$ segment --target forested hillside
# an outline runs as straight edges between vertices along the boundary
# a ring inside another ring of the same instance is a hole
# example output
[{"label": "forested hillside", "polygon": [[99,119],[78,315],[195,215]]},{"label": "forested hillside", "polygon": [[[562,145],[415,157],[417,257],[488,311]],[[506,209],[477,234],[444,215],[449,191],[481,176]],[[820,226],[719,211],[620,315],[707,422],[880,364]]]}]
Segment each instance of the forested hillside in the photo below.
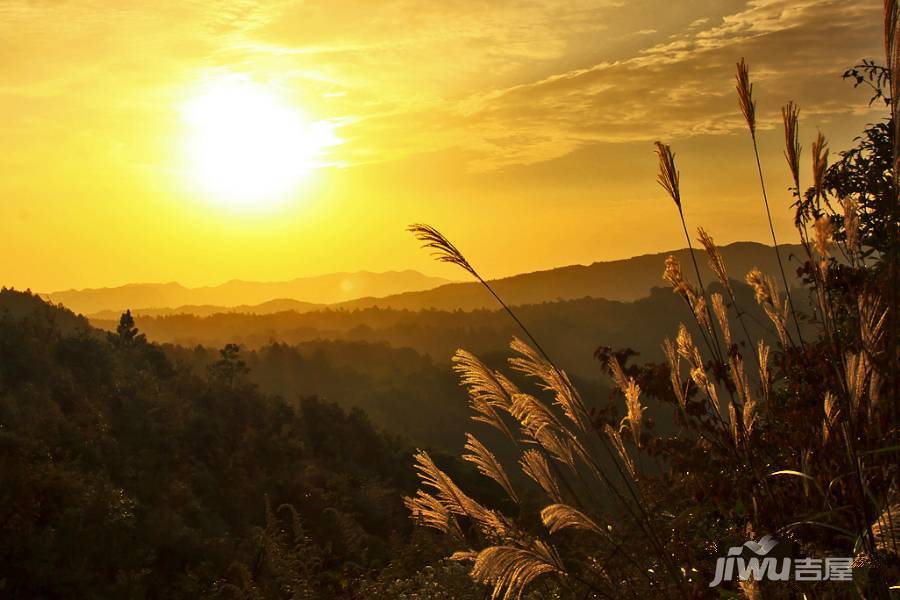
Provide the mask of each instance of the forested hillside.
[{"label": "forested hillside", "polygon": [[[382,587],[377,578],[393,559],[420,565],[440,554],[424,535],[413,539],[400,495],[414,487],[408,444],[378,432],[363,413],[307,396],[290,402],[259,391],[237,347],[226,348],[198,375],[192,367],[169,359],[161,348],[147,341],[125,318],[116,333],[99,332],[65,309],[49,306],[30,294],[2,290],[0,320],[0,596],[18,598],[146,597],[151,598],[246,597],[280,597],[299,586],[322,597],[351,596],[364,587],[361,597],[374,597]],[[292,529],[293,510],[301,529]]]},{"label": "forested hillside", "polygon": [[[204,317],[177,315],[154,317],[136,317],[137,324],[151,340],[189,346],[201,345],[216,348],[232,342],[254,349],[276,342],[292,344],[322,340],[386,342],[395,348],[411,348],[430,357],[436,364],[447,364],[455,349],[463,347],[483,355],[504,352],[512,336],[517,333],[515,325],[502,310],[446,311],[432,310],[414,311],[376,308],[354,310],[328,310],[300,313],[289,311],[266,315],[220,314]],[[596,378],[599,373],[593,354],[598,345],[633,348],[649,359],[662,360],[661,338],[675,334],[679,323],[690,319],[690,312],[681,299],[668,289],[654,288],[649,296],[633,302],[622,302],[591,298],[519,306],[516,312],[547,348],[568,371],[584,378]],[[749,308],[750,335],[762,335],[766,315],[751,301],[753,293],[747,285],[734,281],[734,290]],[[114,330],[117,320],[93,321],[97,326]]]}]

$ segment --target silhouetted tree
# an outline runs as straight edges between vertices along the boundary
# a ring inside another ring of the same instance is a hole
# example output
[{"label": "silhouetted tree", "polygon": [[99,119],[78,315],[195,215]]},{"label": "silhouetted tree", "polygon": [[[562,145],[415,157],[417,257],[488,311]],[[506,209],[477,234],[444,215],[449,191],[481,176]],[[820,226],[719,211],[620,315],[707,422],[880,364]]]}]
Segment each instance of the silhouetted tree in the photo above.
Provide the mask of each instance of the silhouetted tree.
[{"label": "silhouetted tree", "polygon": [[129,308],[121,315],[119,323],[116,330],[119,344],[125,346],[132,346],[138,344],[142,344],[146,342],[145,335],[140,333],[136,325]]},{"label": "silhouetted tree", "polygon": [[250,371],[245,362],[240,356],[240,348],[237,344],[229,343],[219,351],[221,358],[209,367],[209,376],[211,381],[221,383],[227,387],[232,388],[244,378]]}]

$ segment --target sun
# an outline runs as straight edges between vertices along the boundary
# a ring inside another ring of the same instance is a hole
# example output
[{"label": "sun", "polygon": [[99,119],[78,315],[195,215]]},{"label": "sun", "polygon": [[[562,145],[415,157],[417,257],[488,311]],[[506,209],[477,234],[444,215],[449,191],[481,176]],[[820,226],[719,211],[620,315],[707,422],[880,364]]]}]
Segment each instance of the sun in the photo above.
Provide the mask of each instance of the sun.
[{"label": "sun", "polygon": [[325,121],[308,122],[298,109],[285,103],[269,89],[247,77],[234,75],[220,78],[208,83],[183,106],[182,114],[186,125],[186,157],[190,178],[203,188],[215,202],[239,208],[266,207],[286,199],[310,171],[323,165],[324,150],[338,142],[331,124]]}]

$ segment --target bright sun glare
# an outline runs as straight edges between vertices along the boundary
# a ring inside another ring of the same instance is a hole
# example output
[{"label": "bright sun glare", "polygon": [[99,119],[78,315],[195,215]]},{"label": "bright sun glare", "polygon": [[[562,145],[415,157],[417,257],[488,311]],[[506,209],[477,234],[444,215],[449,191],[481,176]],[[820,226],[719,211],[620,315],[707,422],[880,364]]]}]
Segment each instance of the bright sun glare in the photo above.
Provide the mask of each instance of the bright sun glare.
[{"label": "bright sun glare", "polygon": [[309,171],[321,165],[324,149],[338,142],[331,124],[325,121],[307,122],[297,109],[284,103],[265,87],[244,76],[230,76],[210,83],[184,106],[183,116],[188,128],[187,151],[191,177],[206,190],[216,202],[238,207],[265,207],[284,199]]}]

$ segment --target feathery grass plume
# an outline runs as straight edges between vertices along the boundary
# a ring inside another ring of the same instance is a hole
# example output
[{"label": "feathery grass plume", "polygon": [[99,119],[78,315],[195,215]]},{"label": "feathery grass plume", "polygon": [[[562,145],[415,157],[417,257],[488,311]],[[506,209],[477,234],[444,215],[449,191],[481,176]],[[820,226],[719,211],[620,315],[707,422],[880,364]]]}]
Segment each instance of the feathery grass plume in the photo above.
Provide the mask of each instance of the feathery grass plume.
[{"label": "feathery grass plume", "polygon": [[563,501],[562,496],[557,479],[551,472],[550,466],[543,453],[537,450],[529,449],[524,452],[519,463],[524,473],[539,485],[552,500],[559,503]]},{"label": "feathery grass plume", "polygon": [[691,360],[695,347],[693,343],[691,334],[683,323],[679,325],[679,328],[676,339],[678,354],[683,358],[687,360]]},{"label": "feathery grass plume", "polygon": [[858,305],[860,325],[860,338],[866,351],[875,357],[881,350],[881,344],[884,332],[884,328],[888,318],[888,312],[879,296],[869,293],[864,293],[858,299]]},{"label": "feathery grass plume", "polygon": [[674,154],[671,150],[670,146],[659,141],[655,142],[656,150],[659,162],[659,173],[657,177],[658,182],[668,193],[673,200],[680,211],[681,207],[680,184],[680,175],[676,167],[674,159]]},{"label": "feathery grass plume", "polygon": [[[736,87],[741,108],[750,130],[759,180],[761,190],[775,253],[786,294],[789,300],[791,295],[790,288],[778,247],[778,243],[770,210],[756,135],[756,125],[755,102],[752,97],[752,85],[749,80],[749,69],[743,58],[737,65],[736,79],[737,83]],[[792,304],[788,302],[796,329],[799,341],[803,345],[803,337],[800,329],[798,317],[792,308]]]},{"label": "feathery grass plume", "polygon": [[787,323],[790,310],[790,306],[789,302],[785,300],[781,305],[781,311],[779,312],[772,310],[772,312],[766,311],[776,328],[776,332],[783,346],[788,346],[791,342],[790,338],[787,331]]},{"label": "feathery grass plume", "polygon": [[740,107],[751,133],[755,138],[756,124],[755,102],[752,97],[752,90],[753,86],[749,79],[749,69],[743,57],[736,65],[736,88]]},{"label": "feathery grass plume", "polygon": [[761,385],[763,392],[764,398],[768,403],[769,397],[769,383],[770,379],[768,365],[768,360],[770,349],[764,342],[763,340],[758,340],[757,351],[759,369],[759,373]]},{"label": "feathery grass plume", "polygon": [[624,395],[626,402],[626,415],[622,421],[621,428],[627,422],[631,430],[636,446],[641,447],[640,437],[642,425],[644,408],[640,402],[640,388],[633,377],[626,377],[617,359],[613,355],[608,362],[609,367],[612,373],[617,386]]},{"label": "feathery grass plume", "polygon": [[560,577],[566,576],[565,569],[555,549],[540,540],[533,540],[528,548],[520,548],[512,546],[494,546],[486,548],[478,553],[471,574],[473,580],[493,586],[491,600],[510,600],[521,598],[524,591],[533,581],[542,576],[551,574]]},{"label": "feathery grass plume", "polygon": [[433,250],[432,254],[439,261],[458,265],[469,273],[488,291],[528,338],[549,364],[555,368],[549,356],[529,330],[510,307],[503,300],[492,287],[471,265],[464,256],[450,241],[434,228],[425,224],[413,224],[406,229],[423,243],[423,248],[429,248]]},{"label": "feathery grass plume", "polygon": [[681,296],[688,305],[692,314],[704,331],[711,333],[711,326],[705,298],[693,285],[683,279],[679,264],[677,260],[670,256],[666,263],[666,269],[662,277],[673,286],[673,292]]},{"label": "feathery grass plume", "polygon": [[656,150],[659,160],[659,173],[656,180],[669,194],[675,202],[697,279],[699,291],[693,290],[691,286],[677,286],[674,291],[682,294],[688,302],[694,317],[709,334],[704,333],[704,338],[711,351],[717,358],[721,358],[721,350],[718,343],[718,338],[712,330],[711,314],[703,296],[705,288],[694,251],[690,235],[688,231],[681,203],[680,188],[680,175],[675,165],[674,154],[669,146],[657,141]]},{"label": "feathery grass plume", "polygon": [[830,434],[836,425],[837,418],[839,414],[839,409],[836,397],[832,392],[828,391],[824,396],[823,405],[824,415],[822,432],[823,444],[827,444],[830,438]]},{"label": "feathery grass plume", "polygon": [[478,471],[483,475],[497,482],[517,504],[519,500],[505,471],[493,453],[489,450],[476,438],[471,434],[467,432],[465,449],[472,454],[463,454],[463,459],[476,465]]},{"label": "feathery grass plume", "polygon": [[517,535],[517,530],[514,524],[506,517],[502,514],[494,510],[486,509],[483,512],[477,515],[477,524],[483,536],[493,540],[507,538],[510,536]]},{"label": "feathery grass plume", "polygon": [[[702,227],[698,229],[699,239],[708,254],[709,266],[725,289],[736,311],[738,321],[748,344],[752,344],[751,337],[745,323],[728,276],[727,269],[724,258],[710,235]],[[713,311],[717,318],[725,340],[726,355],[731,353],[734,342],[727,316],[727,311],[723,297],[719,294],[712,294]]]},{"label": "feathery grass plume", "polygon": [[688,301],[692,311],[698,323],[708,335],[713,336],[712,325],[710,319],[707,302],[705,296],[701,295],[688,295]]},{"label": "feathery grass plume", "polygon": [[784,346],[788,346],[790,340],[787,333],[786,324],[788,312],[788,302],[782,299],[777,290],[774,282],[769,276],[765,275],[757,268],[753,268],[746,278],[747,283],[753,288],[757,302],[765,311],[775,327],[779,339]]},{"label": "feathery grass plume", "polygon": [[607,363],[617,388],[624,393],[627,383],[627,379],[617,358],[613,354],[610,358]]},{"label": "feathery grass plume", "polygon": [[510,399],[515,395],[521,393],[518,387],[507,377],[501,371],[494,371],[494,376]]},{"label": "feathery grass plume", "polygon": [[547,391],[552,391],[555,395],[556,404],[560,406],[567,417],[584,432],[589,427],[590,423],[585,406],[566,373],[552,364],[527,344],[517,338],[513,338],[510,348],[522,356],[509,359],[510,366],[516,370],[539,380],[541,388]]},{"label": "feathery grass plume", "polygon": [[731,293],[731,287],[724,259],[714,242],[713,238],[702,227],[698,227],[698,239],[704,247],[707,253],[710,267],[722,285]]},{"label": "feathery grass plume", "polygon": [[824,193],[824,179],[828,164],[828,145],[823,135],[819,132],[815,141],[812,146],[813,170],[813,185],[817,198],[821,198]]},{"label": "feathery grass plume", "polygon": [[816,219],[814,226],[815,235],[814,246],[816,251],[819,256],[819,260],[817,264],[820,278],[823,283],[827,279],[829,267],[829,258],[831,255],[831,249],[835,227],[834,223],[830,217],[825,214]]},{"label": "feathery grass plume", "polygon": [[703,315],[696,315],[695,307],[703,308],[705,305],[699,303],[699,299],[701,295],[698,289],[690,283],[684,279],[683,272],[680,263],[674,256],[670,255],[665,262],[665,268],[663,274],[663,279],[671,285],[673,292],[681,296],[689,306],[695,317],[702,319]]},{"label": "feathery grass plume", "polygon": [[854,198],[851,197],[841,200],[841,204],[843,212],[843,221],[846,239],[846,244],[850,253],[855,254],[859,252],[859,235],[860,219],[858,211],[858,203]]},{"label": "feathery grass plume", "polygon": [[739,356],[733,356],[729,361],[732,379],[742,403],[742,421],[745,433],[748,437],[751,434],[757,419],[757,402],[752,396],[749,382],[744,369],[743,359]]},{"label": "feathery grass plume", "polygon": [[855,353],[847,352],[844,358],[844,372],[848,395],[850,399],[853,412],[856,413],[860,410],[861,401],[868,381],[868,374],[870,365],[865,353]]},{"label": "feathery grass plume", "polygon": [[463,534],[455,517],[443,503],[431,494],[418,490],[415,497],[404,497],[403,501],[406,508],[410,511],[412,519],[418,524],[438,530],[457,539],[464,539]]},{"label": "feathery grass plume", "polygon": [[776,302],[775,298],[776,294],[774,283],[770,278],[762,273],[758,268],[754,267],[746,276],[746,281],[754,290],[756,302],[761,305],[774,305]]},{"label": "feathery grass plume", "polygon": [[426,224],[412,224],[406,230],[410,232],[422,243],[422,247],[432,250],[432,255],[439,261],[454,264],[462,268],[480,280],[481,278],[459,250],[444,236],[436,229]]},{"label": "feathery grass plume", "polygon": [[519,421],[528,434],[533,437],[545,430],[559,431],[564,428],[554,413],[538,399],[528,393],[519,393],[512,397],[512,402],[510,408],[510,414]]},{"label": "feathery grass plume", "polygon": [[721,406],[715,385],[709,381],[704,368],[701,364],[696,364],[691,370],[691,377],[695,384],[708,395],[714,407],[721,412]]},{"label": "feathery grass plume", "polygon": [[675,292],[678,292],[681,286],[685,284],[683,273],[680,263],[674,255],[669,255],[665,260],[665,268],[663,274],[663,279],[669,283]]},{"label": "feathery grass plume", "polygon": [[680,263],[674,256],[670,255],[665,262],[665,268],[663,274],[663,279],[669,283],[673,288],[673,292],[679,295],[686,301],[695,317],[702,319],[703,315],[697,315],[695,307],[704,308],[706,305],[700,302],[701,295],[698,289],[693,285],[684,279],[683,272]]},{"label": "feathery grass plume", "polygon": [[483,422],[494,427],[513,439],[513,436],[497,409],[508,411],[511,404],[510,396],[504,385],[503,376],[490,370],[475,355],[460,349],[455,354],[452,360],[454,364],[453,369],[459,376],[461,385],[467,388],[469,399],[469,404],[475,414],[471,418],[475,421]]},{"label": "feathery grass plume", "polygon": [[821,258],[820,265],[823,277],[827,268],[827,259],[831,254],[831,248],[835,226],[833,222],[829,216],[821,216],[816,220],[814,225],[815,231],[815,249]]},{"label": "feathery grass plume", "polygon": [[733,340],[727,315],[727,309],[722,295],[718,293],[711,294],[711,298],[713,311],[721,328],[726,345],[730,349],[733,345]]},{"label": "feathery grass plume", "polygon": [[449,512],[458,515],[466,516],[475,519],[486,510],[479,504],[468,496],[442,471],[437,467],[427,452],[418,449],[414,456],[415,462],[414,466],[422,483],[436,490],[436,497]]},{"label": "feathery grass plume", "polygon": [[736,389],[739,398],[744,405],[749,402],[751,398],[750,393],[750,386],[744,368],[743,360],[739,354],[729,358],[729,366],[732,381]]},{"label": "feathery grass plume", "polygon": [[748,397],[747,401],[744,404],[742,414],[742,420],[747,436],[751,436],[758,418],[757,411],[757,402],[752,397]]},{"label": "feathery grass plume", "polygon": [[533,441],[542,447],[557,461],[566,465],[571,469],[575,470],[575,462],[572,447],[568,440],[567,435],[561,432],[567,431],[552,412],[538,399],[528,394],[521,393],[514,396],[510,412],[520,423],[523,432]]},{"label": "feathery grass plume", "polygon": [[616,450],[625,467],[632,479],[636,479],[637,475],[634,463],[633,462],[624,445],[623,440],[619,432],[609,425],[607,423],[604,427],[604,431],[610,440],[613,446]]},{"label": "feathery grass plume", "polygon": [[507,409],[511,401],[509,395],[502,382],[502,374],[492,371],[476,356],[464,350],[458,349],[452,358],[453,368],[460,378],[460,383],[467,388],[468,393],[482,402],[498,408]]},{"label": "feathery grass plume", "polygon": [[703,368],[703,361],[701,356],[699,350],[693,342],[691,335],[683,323],[679,325],[679,330],[676,339],[678,355],[687,360],[690,364],[692,368]]},{"label": "feathery grass plume", "polygon": [[798,195],[800,194],[799,182],[799,178],[801,147],[799,141],[799,129],[798,125],[799,109],[793,101],[789,101],[782,109],[784,127],[785,147],[784,155],[788,164],[792,177],[793,182]]},{"label": "feathery grass plume", "polygon": [[587,531],[606,536],[606,532],[589,517],[582,512],[566,504],[559,503],[548,506],[541,510],[540,515],[542,521],[552,535],[561,530],[568,528],[573,528]]},{"label": "feathery grass plume", "polygon": [[625,396],[627,413],[619,427],[623,427],[626,420],[630,428],[635,445],[639,448],[641,447],[641,434],[644,408],[640,402],[640,388],[633,378],[629,378],[623,390]]},{"label": "feathery grass plume", "polygon": [[733,403],[729,403],[728,408],[729,418],[729,422],[734,445],[738,448],[741,444],[741,434],[738,422],[738,418],[735,406]]},{"label": "feathery grass plume", "polygon": [[436,491],[436,497],[426,493],[413,498],[406,506],[417,513],[422,520],[436,524],[442,523],[444,517],[435,508],[430,498],[437,500],[449,514],[469,517],[483,534],[489,537],[501,537],[510,533],[512,527],[507,519],[495,511],[486,508],[467,495],[442,471],[437,467],[427,452],[419,450],[414,456],[416,463],[415,468],[422,483]]},{"label": "feathery grass plume", "polygon": [[669,367],[670,377],[670,381],[677,400],[682,410],[686,409],[686,398],[684,389],[682,387],[680,376],[680,357],[671,340],[668,337],[664,339],[663,346],[664,351]]}]

